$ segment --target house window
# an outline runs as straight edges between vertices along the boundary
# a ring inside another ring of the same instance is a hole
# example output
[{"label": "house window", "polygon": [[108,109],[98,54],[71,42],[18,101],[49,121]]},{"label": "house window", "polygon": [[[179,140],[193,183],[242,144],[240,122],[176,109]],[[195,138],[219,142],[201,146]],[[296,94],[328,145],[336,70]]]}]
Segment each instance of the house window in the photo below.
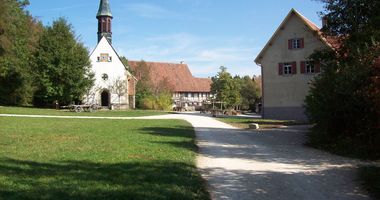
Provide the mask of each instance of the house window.
[{"label": "house window", "polygon": [[300,49],[304,48],[304,39],[302,38],[293,38],[295,39],[290,39],[288,42],[288,48],[291,49]]},{"label": "house window", "polygon": [[312,61],[306,61],[305,64],[305,72],[308,74],[313,74],[315,73],[315,69],[314,62]]},{"label": "house window", "polygon": [[288,62],[286,63],[279,63],[279,75],[288,75],[297,74],[297,63],[295,62]]},{"label": "house window", "polygon": [[284,63],[283,68],[283,73],[284,75],[288,75],[292,74],[292,64],[290,63]]},{"label": "house window", "polygon": [[313,61],[302,61],[301,64],[301,73],[304,74],[313,74],[320,73],[320,65],[317,61],[317,63]]}]

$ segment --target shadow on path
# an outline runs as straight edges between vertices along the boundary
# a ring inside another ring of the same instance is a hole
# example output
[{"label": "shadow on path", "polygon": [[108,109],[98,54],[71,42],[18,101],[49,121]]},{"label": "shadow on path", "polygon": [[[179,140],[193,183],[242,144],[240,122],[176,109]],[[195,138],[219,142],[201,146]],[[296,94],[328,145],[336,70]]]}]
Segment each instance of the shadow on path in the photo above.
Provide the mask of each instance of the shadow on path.
[{"label": "shadow on path", "polygon": [[198,161],[203,175],[208,181],[212,191],[213,199],[237,199],[242,200],[247,199],[304,199],[317,200],[322,199],[326,200],[347,199],[369,199],[366,193],[361,190],[356,182],[356,168],[362,162],[337,156],[304,146],[307,128],[302,127],[279,129],[259,131],[251,131],[211,128],[200,128],[196,129],[201,156]]}]

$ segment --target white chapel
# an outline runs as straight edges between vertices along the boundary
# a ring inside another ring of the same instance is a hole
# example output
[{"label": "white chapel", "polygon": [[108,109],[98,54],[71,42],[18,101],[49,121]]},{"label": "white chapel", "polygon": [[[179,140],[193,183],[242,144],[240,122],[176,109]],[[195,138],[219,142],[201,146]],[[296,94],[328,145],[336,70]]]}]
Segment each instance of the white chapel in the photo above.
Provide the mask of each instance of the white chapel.
[{"label": "white chapel", "polygon": [[98,44],[90,55],[90,59],[92,64],[92,70],[95,75],[95,83],[93,87],[86,96],[86,103],[101,105],[103,108],[116,109],[135,109],[135,88],[137,80],[128,70],[121,60],[119,56],[112,45],[112,38],[111,23],[113,18],[108,0],[101,0],[98,13],[97,12],[98,26]]}]

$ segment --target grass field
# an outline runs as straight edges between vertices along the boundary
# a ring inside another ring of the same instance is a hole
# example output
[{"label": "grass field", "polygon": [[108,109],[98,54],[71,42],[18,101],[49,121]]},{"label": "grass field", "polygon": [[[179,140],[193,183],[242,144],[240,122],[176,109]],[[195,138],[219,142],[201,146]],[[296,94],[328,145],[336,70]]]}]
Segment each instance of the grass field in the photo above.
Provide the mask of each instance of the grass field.
[{"label": "grass field", "polygon": [[122,199],[209,199],[204,182],[195,166],[197,148],[194,143],[194,131],[188,122],[173,120],[129,120],[125,121],[109,120],[66,119],[48,119],[12,118],[0,117],[0,199],[14,200],[27,199]]},{"label": "grass field", "polygon": [[44,109],[35,108],[21,107],[4,107],[0,106],[0,114],[14,114],[35,115],[52,115],[56,116],[60,115],[65,116],[91,116],[112,117],[134,117],[147,116],[158,115],[167,114],[166,112],[156,111],[137,110],[119,111],[102,111],[102,110],[95,112],[92,113],[88,112],[77,113],[66,110]]},{"label": "grass field", "polygon": [[218,120],[232,125],[239,128],[248,129],[250,123],[255,123],[259,124],[260,128],[260,129],[277,128],[284,126],[301,125],[309,124],[305,122],[300,122],[288,120],[277,120],[263,119],[251,118],[233,117],[229,117],[227,118],[218,118]]}]

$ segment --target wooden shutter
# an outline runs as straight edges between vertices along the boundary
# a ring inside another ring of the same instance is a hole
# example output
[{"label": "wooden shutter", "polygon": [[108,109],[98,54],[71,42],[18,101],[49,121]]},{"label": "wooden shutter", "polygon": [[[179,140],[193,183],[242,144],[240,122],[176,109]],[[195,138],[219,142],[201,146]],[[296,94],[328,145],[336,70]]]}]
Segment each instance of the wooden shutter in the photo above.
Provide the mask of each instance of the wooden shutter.
[{"label": "wooden shutter", "polygon": [[300,47],[301,49],[304,48],[305,44],[304,43],[304,38],[301,38],[300,41]]},{"label": "wooden shutter", "polygon": [[306,72],[306,62],[305,61],[301,61],[301,74],[305,74]]},{"label": "wooden shutter", "polygon": [[289,50],[293,49],[292,40],[291,38],[289,41],[288,39],[288,48]]},{"label": "wooden shutter", "polygon": [[279,63],[279,75],[283,75],[283,63]]},{"label": "wooden shutter", "polygon": [[321,64],[319,62],[315,62],[315,73],[320,73],[321,71]]},{"label": "wooden shutter", "polygon": [[292,62],[292,74],[297,74],[297,62]]}]

